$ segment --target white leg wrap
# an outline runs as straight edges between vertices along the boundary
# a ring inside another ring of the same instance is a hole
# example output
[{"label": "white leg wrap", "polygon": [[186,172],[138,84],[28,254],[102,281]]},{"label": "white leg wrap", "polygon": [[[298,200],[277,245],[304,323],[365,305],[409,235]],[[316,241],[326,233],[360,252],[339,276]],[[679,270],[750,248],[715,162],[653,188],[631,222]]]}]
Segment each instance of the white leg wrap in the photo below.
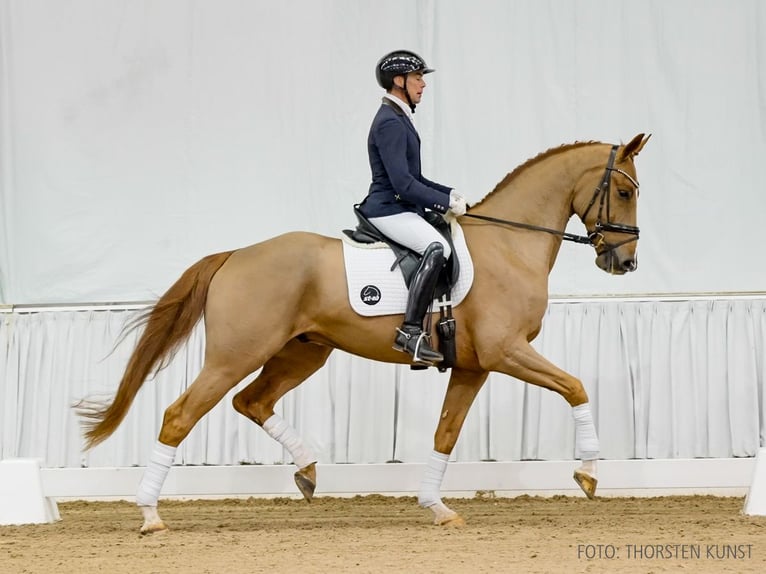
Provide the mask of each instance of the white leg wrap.
[{"label": "white leg wrap", "polygon": [[576,444],[575,453],[577,457],[584,461],[598,459],[600,450],[599,441],[593,421],[592,415],[589,403],[584,403],[573,408],[573,415],[575,423],[575,434]]},{"label": "white leg wrap", "polygon": [[597,468],[597,460],[583,460],[579,470],[585,471],[593,477],[595,477],[598,475]]},{"label": "white leg wrap", "polygon": [[440,488],[448,463],[449,455],[440,453],[434,450],[430,456],[420,488],[418,499],[418,504],[426,509],[434,505],[443,505],[440,496]]},{"label": "white leg wrap", "polygon": [[272,438],[280,443],[289,452],[293,459],[294,464],[300,469],[304,468],[313,463],[317,462],[317,458],[313,452],[304,445],[303,441],[294,428],[292,427],[277,414],[274,414],[263,423],[262,427]]},{"label": "white leg wrap", "polygon": [[136,497],[136,502],[138,506],[149,506],[156,507],[160,492],[163,484],[175,457],[176,447],[172,447],[157,441],[141,481],[139,487]]}]

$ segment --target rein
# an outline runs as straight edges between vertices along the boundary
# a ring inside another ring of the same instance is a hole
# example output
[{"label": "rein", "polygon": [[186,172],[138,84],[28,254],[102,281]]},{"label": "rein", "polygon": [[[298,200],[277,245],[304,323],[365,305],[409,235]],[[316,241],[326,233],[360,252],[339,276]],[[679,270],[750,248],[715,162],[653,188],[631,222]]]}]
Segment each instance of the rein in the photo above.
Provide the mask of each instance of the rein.
[{"label": "rein", "polygon": [[529,224],[475,214],[465,213],[462,217],[468,217],[482,220],[490,222],[524,229],[549,233],[554,235],[561,236],[564,240],[582,244],[588,244],[592,243],[591,239],[591,235],[585,236],[575,234],[550,228]]},{"label": "rein", "polygon": [[[610,191],[612,172],[617,172],[629,179],[638,190],[639,186],[635,179],[624,171],[614,167],[618,145],[613,145],[610,154],[609,160],[600,184],[596,189],[584,213],[580,218],[583,222],[592,207],[599,199],[599,206],[597,220],[593,231],[585,236],[536,225],[518,222],[482,215],[466,213],[463,216],[482,220],[498,224],[535,231],[543,232],[562,237],[563,240],[581,244],[591,244],[599,254],[609,252],[627,243],[638,240],[639,234],[639,227],[616,223],[610,221]],[[622,241],[614,244],[606,242],[603,231],[628,234],[632,236]],[[606,211],[606,220],[602,221],[603,212]],[[607,247],[599,252],[601,247]]]}]

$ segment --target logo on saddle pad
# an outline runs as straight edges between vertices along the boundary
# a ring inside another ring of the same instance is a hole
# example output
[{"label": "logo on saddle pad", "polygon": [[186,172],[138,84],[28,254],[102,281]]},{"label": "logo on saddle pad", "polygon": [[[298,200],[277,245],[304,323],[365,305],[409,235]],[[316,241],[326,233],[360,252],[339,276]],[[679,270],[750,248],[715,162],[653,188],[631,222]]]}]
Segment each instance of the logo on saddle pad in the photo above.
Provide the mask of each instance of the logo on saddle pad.
[{"label": "logo on saddle pad", "polygon": [[375,305],[379,303],[381,298],[381,292],[376,286],[372,285],[365,285],[362,289],[360,294],[360,298],[362,302],[368,305]]},{"label": "logo on saddle pad", "polygon": [[[356,313],[367,317],[405,313],[408,291],[394,253],[385,243],[361,244],[343,235],[342,239],[349,303]],[[454,224],[452,234],[455,252],[460,261],[459,276],[452,290],[451,303],[456,306],[463,300],[473,283],[473,266],[460,225]],[[434,311],[439,303],[434,300]]]}]

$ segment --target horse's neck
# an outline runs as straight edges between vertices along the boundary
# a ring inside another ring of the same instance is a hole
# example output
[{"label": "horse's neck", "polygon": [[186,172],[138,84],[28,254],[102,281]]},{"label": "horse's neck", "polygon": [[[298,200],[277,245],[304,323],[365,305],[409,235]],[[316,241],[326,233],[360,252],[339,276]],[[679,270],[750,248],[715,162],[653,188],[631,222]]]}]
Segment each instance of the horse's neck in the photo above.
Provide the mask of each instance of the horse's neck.
[{"label": "horse's neck", "polygon": [[[532,160],[529,166],[520,168],[479,204],[472,213],[563,231],[573,213],[572,205],[574,189],[584,172],[598,165],[592,158],[596,152],[592,146],[604,144],[595,144],[567,150],[556,151],[538,161]],[[530,263],[544,264],[551,271],[562,242],[561,236],[540,231],[519,231],[515,233],[509,247],[515,254],[522,253]]]}]

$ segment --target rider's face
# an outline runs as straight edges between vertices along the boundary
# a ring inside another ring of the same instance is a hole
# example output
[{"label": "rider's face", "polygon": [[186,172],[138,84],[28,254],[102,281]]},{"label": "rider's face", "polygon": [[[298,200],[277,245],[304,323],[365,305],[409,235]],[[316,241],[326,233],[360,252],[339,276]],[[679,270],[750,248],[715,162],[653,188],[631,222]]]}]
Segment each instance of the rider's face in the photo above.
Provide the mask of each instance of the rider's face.
[{"label": "rider's face", "polygon": [[418,104],[420,103],[425,86],[426,88],[426,83],[424,79],[424,75],[420,72],[414,72],[416,73],[411,73],[406,76],[406,87],[414,104]]},{"label": "rider's face", "polygon": [[405,89],[409,94],[412,101],[416,105],[420,103],[424,89],[427,85],[424,79],[423,73],[419,72],[414,72],[406,75],[406,76],[397,76],[395,83],[398,87]]}]

